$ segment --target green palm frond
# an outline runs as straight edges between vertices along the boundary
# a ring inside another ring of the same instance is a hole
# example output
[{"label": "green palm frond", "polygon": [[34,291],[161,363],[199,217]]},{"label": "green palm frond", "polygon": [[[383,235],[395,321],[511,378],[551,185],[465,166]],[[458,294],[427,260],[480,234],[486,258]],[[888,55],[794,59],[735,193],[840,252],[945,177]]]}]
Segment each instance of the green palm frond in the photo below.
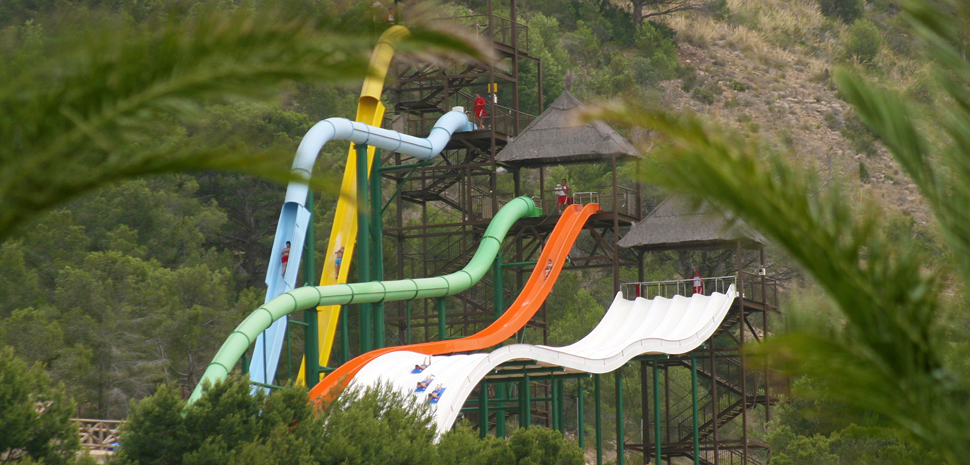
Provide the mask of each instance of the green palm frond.
[{"label": "green palm frond", "polygon": [[[196,5],[189,15],[169,14],[143,24],[99,13],[72,12],[81,18],[61,18],[63,33],[52,34],[29,55],[19,49],[27,39],[15,40],[8,34],[0,44],[0,61],[7,64],[0,88],[0,239],[9,235],[14,227],[43,211],[98,186],[121,179],[182,170],[233,169],[284,181],[290,178],[285,168],[293,153],[275,148],[252,149],[231,134],[210,139],[184,132],[204,116],[204,104],[241,98],[266,99],[276,96],[287,81],[344,82],[358,81],[366,75],[370,52],[377,35],[356,30],[334,18],[310,16],[285,6],[221,11]],[[415,36],[401,45],[403,49],[437,50],[483,57],[478,45],[452,33],[415,28]]]},{"label": "green palm frond", "polygon": [[[667,189],[713,200],[773,239],[795,258],[825,291],[833,306],[846,318],[839,331],[812,333],[796,331],[761,346],[759,352],[821,382],[828,394],[857,407],[887,416],[937,451],[950,463],[965,463],[970,454],[970,385],[965,374],[948,364],[953,329],[946,326],[941,297],[943,290],[942,271],[926,269],[929,260],[914,248],[892,242],[875,204],[854,205],[839,187],[822,187],[814,174],[790,166],[778,156],[763,155],[763,150],[696,116],[674,115],[660,110],[632,109],[618,104],[589,111],[584,117],[604,119],[615,124],[652,128],[665,138],[653,152],[645,180]],[[880,137],[919,188],[931,206],[967,278],[970,274],[970,137],[970,65],[966,59],[967,7],[953,2],[920,2],[913,0],[904,4],[904,11],[929,44],[940,70],[938,75],[949,100],[940,110],[940,126],[949,138],[942,147],[923,138],[913,115],[921,114],[900,95],[842,72],[835,77],[847,100]],[[957,11],[961,21],[946,20]]]}]

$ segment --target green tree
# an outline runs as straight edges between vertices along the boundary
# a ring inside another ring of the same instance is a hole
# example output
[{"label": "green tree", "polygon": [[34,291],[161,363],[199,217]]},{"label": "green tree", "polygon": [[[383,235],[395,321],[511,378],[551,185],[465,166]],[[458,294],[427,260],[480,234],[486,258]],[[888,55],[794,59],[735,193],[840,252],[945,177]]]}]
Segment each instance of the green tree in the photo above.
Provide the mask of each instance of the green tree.
[{"label": "green tree", "polygon": [[582,450],[576,445],[566,441],[560,432],[541,427],[519,428],[509,437],[509,447],[514,454],[517,465],[582,465],[584,461]]},{"label": "green tree", "polygon": [[857,60],[864,64],[871,63],[882,47],[883,37],[879,30],[871,21],[865,20],[859,20],[850,25],[847,29],[844,44],[845,53],[849,58]]},{"label": "green tree", "polygon": [[122,432],[118,461],[123,464],[235,464],[239,463],[306,464],[435,463],[434,427],[425,404],[417,405],[411,396],[405,396],[384,386],[368,391],[348,391],[320,412],[315,412],[304,388],[285,388],[267,395],[259,390],[254,396],[246,378],[232,378],[207,388],[199,400],[187,408],[176,390],[169,386],[162,386],[156,394],[133,405],[129,419]]},{"label": "green tree", "polygon": [[62,464],[72,460],[79,446],[79,438],[76,425],[70,420],[75,406],[65,393],[63,385],[53,385],[41,366],[37,364],[30,368],[23,361],[16,357],[12,348],[3,346],[0,350],[0,423],[3,427],[3,432],[0,436],[0,455],[7,454],[12,458],[27,457],[50,464]]},{"label": "green tree", "polygon": [[433,442],[436,435],[436,429],[427,404],[418,401],[416,397],[395,391],[390,385],[382,385],[369,390],[347,389],[334,401],[324,407],[321,418],[324,424],[322,433],[326,444],[314,457],[322,464],[360,464],[383,463],[401,464],[414,463],[433,463],[435,458]]},{"label": "green tree", "polygon": [[[929,261],[919,249],[889,238],[877,206],[852,204],[838,188],[822,187],[814,175],[792,168],[775,156],[764,157],[756,143],[745,141],[694,116],[680,117],[659,111],[601,110],[597,115],[609,120],[653,128],[665,136],[668,144],[656,151],[656,166],[647,170],[649,180],[669,189],[710,198],[772,238],[806,269],[828,296],[831,309],[841,314],[842,325],[775,338],[762,351],[776,361],[784,360],[794,372],[811,375],[834,400],[887,417],[949,463],[965,463],[970,453],[970,417],[965,409],[970,390],[967,374],[951,355],[959,346],[948,341],[966,342],[966,333],[947,324],[941,269],[925,268]],[[949,100],[936,108],[934,122],[944,133],[933,145],[924,138],[915,117],[925,114],[899,94],[842,71],[834,76],[846,100],[881,139],[924,196],[954,254],[960,284],[970,277],[970,175],[965,155],[970,152],[970,66],[966,53],[970,16],[964,6],[953,1],[902,1],[902,13],[931,47],[927,52],[941,71],[936,75]]]}]

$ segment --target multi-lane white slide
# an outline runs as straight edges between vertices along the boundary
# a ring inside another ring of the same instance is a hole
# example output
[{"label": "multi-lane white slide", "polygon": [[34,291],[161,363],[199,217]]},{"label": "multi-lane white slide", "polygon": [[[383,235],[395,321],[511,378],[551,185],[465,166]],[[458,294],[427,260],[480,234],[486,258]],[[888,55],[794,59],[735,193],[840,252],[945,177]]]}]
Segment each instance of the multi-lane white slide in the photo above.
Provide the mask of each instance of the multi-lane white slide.
[{"label": "multi-lane white slide", "polygon": [[[737,294],[732,284],[725,294],[699,295],[683,297],[626,300],[618,293],[603,319],[585,338],[566,347],[518,344],[508,345],[488,353],[442,356],[430,356],[404,350],[382,355],[364,366],[354,378],[350,385],[364,387],[390,382],[395,389],[430,401],[429,394],[438,389],[438,398],[433,409],[439,434],[448,430],[456,419],[464,402],[478,383],[485,377],[501,377],[500,364],[518,360],[529,361],[529,367],[562,367],[566,372],[605,373],[612,372],[636,356],[647,354],[682,354],[697,348],[713,334],[730,309]],[[429,379],[428,388],[419,390],[418,383]]]}]

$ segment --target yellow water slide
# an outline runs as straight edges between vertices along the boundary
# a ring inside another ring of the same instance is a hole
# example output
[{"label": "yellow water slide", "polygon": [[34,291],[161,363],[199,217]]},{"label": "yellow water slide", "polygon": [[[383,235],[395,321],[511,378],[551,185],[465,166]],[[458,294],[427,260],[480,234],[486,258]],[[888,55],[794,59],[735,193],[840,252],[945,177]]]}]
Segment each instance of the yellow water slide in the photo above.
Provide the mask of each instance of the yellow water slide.
[{"label": "yellow water slide", "polygon": [[[357,221],[356,180],[356,155],[352,144],[349,152],[328,245],[326,258],[323,267],[320,286],[338,284],[346,282],[356,242],[358,227]],[[398,42],[411,35],[407,27],[394,25],[382,34],[372,55],[369,67],[369,75],[365,78],[358,104],[356,121],[379,127],[385,112],[385,107],[380,101],[386,75]],[[331,354],[341,306],[317,306],[319,327],[319,366],[326,366]],[[299,371],[297,383],[301,385],[305,384],[305,359]],[[375,147],[368,147],[368,171],[371,166],[375,152]],[[340,248],[343,248],[342,261],[337,274],[336,259]]]}]

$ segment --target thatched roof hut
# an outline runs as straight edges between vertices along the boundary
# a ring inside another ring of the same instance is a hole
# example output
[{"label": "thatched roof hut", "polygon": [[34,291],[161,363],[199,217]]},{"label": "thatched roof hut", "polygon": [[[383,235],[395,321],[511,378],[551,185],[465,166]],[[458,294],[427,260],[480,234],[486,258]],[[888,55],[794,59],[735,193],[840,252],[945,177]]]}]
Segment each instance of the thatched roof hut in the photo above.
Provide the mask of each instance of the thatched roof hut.
[{"label": "thatched roof hut", "polygon": [[739,219],[705,201],[695,210],[693,201],[683,195],[674,194],[662,201],[645,219],[634,225],[631,230],[617,243],[622,247],[644,250],[690,250],[713,249],[734,246],[740,241],[744,248],[761,248],[768,242],[766,238]]},{"label": "thatched roof hut", "polygon": [[534,166],[555,164],[586,163],[608,160],[615,156],[618,161],[631,157],[641,158],[640,154],[634,146],[604,123],[598,121],[582,124],[578,124],[572,121],[574,109],[584,106],[567,90],[517,136],[504,147],[496,156],[496,161],[522,166]]}]

